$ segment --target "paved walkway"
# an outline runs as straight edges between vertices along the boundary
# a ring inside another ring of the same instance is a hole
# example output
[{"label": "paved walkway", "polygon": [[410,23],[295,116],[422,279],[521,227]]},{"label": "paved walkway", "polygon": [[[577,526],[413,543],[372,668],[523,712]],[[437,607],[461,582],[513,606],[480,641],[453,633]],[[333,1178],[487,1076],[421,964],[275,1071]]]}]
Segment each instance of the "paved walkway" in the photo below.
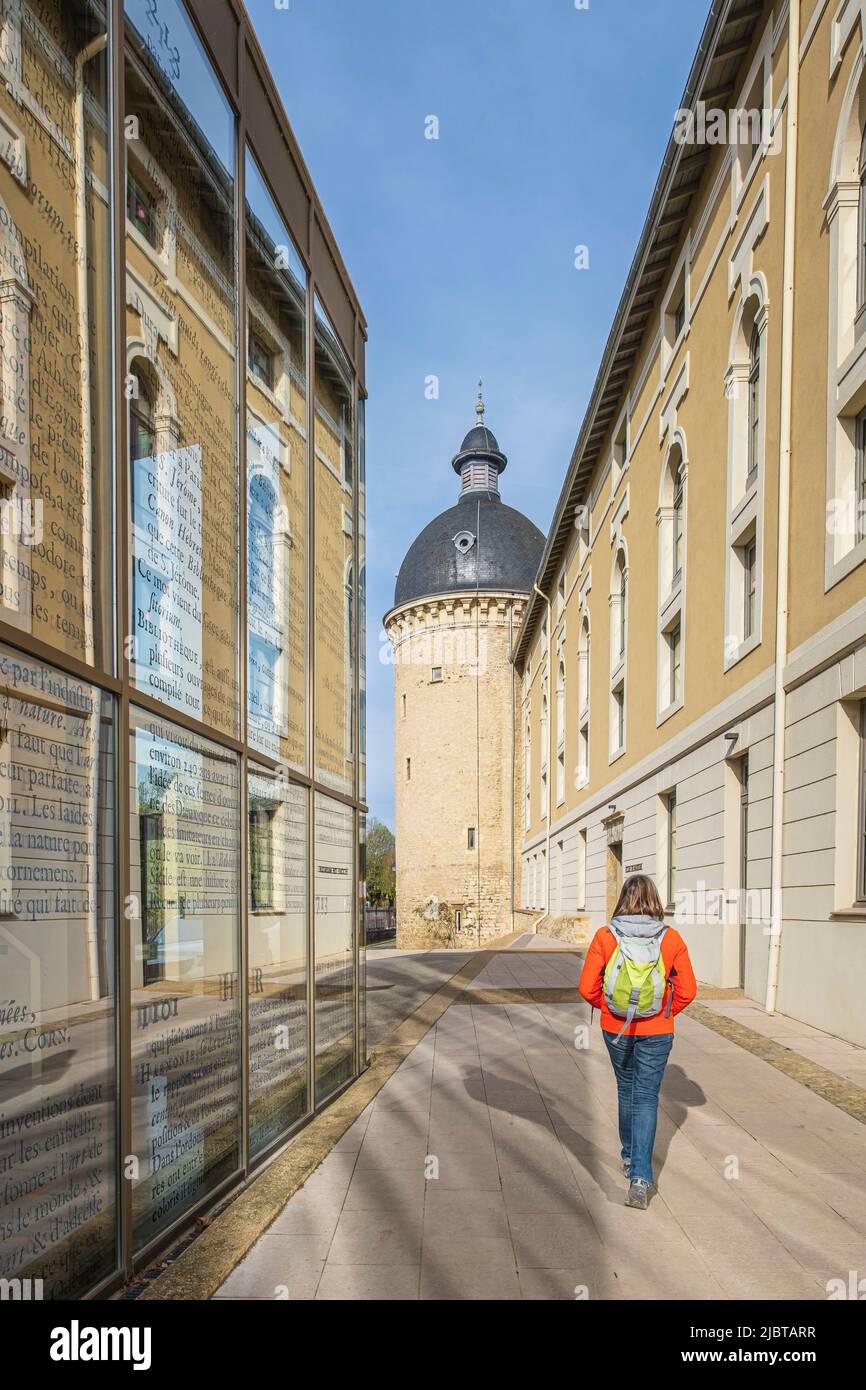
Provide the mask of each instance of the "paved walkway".
[{"label": "paved walkway", "polygon": [[374,1051],[426,999],[457,973],[472,955],[472,951],[440,950],[399,950],[392,946],[377,946],[368,949],[366,958],[368,1046]]},{"label": "paved walkway", "polygon": [[[645,1214],[624,1208],[625,1182],[619,1170],[615,1086],[596,1020],[587,1046],[576,1046],[590,1009],[572,996],[581,963],[572,952],[540,951],[537,937],[532,951],[513,949],[496,955],[467,988],[462,1001],[451,1005],[220,1289],[216,1298],[423,1299],[826,1299],[829,1279],[866,1278],[866,1126],[733,1041],[684,1016],[663,1087],[656,1152],[658,1190]],[[523,990],[522,1003],[497,1002],[507,990]]]}]

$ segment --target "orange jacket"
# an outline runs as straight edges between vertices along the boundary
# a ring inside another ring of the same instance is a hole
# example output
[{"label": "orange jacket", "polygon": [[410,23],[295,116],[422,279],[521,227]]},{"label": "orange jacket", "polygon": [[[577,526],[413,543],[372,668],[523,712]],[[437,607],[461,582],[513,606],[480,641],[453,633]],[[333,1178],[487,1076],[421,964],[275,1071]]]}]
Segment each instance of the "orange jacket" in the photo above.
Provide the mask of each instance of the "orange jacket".
[{"label": "orange jacket", "polygon": [[[696,997],[697,986],[685,941],[675,929],[669,927],[662,938],[661,953],[667,978],[674,972],[671,982],[673,997],[669,1018],[666,1013],[670,989],[666,989],[661,1010],[658,1014],[646,1019],[634,1019],[626,1034],[641,1036],[674,1033],[674,1016],[687,1007]],[[619,1033],[623,1028],[624,1020],[610,1013],[604,998],[603,977],[605,968],[616,948],[616,939],[609,927],[605,926],[597,931],[588,949],[579,983],[579,992],[591,1005],[601,1010],[601,1026],[605,1031]]]}]

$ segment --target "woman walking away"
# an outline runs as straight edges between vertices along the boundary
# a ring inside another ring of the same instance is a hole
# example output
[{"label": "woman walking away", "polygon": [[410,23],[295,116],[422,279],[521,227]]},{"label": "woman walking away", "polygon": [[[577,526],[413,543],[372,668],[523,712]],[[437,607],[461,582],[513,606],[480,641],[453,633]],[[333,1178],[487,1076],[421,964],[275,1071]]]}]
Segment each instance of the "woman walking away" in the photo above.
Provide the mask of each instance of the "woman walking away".
[{"label": "woman walking away", "polygon": [[579,983],[580,994],[595,1008],[601,1009],[601,1026],[617,1081],[623,1172],[630,1182],[626,1205],[645,1210],[653,1181],[652,1156],[656,1130],[660,1086],[673,1043],[674,1017],[696,997],[697,987],[686,944],[676,930],[664,924],[664,912],[653,880],[644,874],[633,875],[624,882],[610,926],[600,928],[589,947]]}]

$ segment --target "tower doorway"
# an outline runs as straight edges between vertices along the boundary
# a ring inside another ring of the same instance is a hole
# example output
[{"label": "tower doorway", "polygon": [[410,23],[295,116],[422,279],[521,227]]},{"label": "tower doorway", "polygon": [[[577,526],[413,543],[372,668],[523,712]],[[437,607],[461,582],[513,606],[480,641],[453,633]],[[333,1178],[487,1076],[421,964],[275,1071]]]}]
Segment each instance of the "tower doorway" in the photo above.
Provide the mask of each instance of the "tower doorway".
[{"label": "tower doorway", "polygon": [[606,887],[606,908],[608,920],[612,917],[623,885],[623,819],[621,815],[606,825],[607,836]]}]

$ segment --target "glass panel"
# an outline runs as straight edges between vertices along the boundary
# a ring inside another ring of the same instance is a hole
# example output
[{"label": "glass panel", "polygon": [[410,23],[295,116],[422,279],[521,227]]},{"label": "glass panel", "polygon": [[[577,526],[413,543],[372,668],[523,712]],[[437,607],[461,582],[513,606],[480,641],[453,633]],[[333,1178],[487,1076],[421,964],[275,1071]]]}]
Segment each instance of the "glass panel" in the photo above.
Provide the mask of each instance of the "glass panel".
[{"label": "glass panel", "polygon": [[42,1294],[31,1286],[31,1298],[75,1298],[115,1269],[115,1141],[114,754],[111,696],[0,646],[0,1069],[0,1278],[43,1280]]},{"label": "glass panel", "polygon": [[353,497],[354,485],[353,379],[351,369],[322,306],[317,299],[315,337],[315,565],[316,777],[327,785],[350,795],[354,789],[354,711],[355,599]]},{"label": "glass panel", "polygon": [[4,2],[0,8],[0,378],[0,618],[61,652],[113,671],[113,594],[111,444],[111,307],[107,56],[104,5],[86,0],[47,0],[37,8]]},{"label": "glass panel", "polygon": [[127,374],[132,511],[132,677],[137,687],[180,711],[230,735],[238,728],[238,514],[236,348],[236,257],[234,227],[234,118],[180,0],[126,0],[127,40],[125,75],[128,186],[126,234]]},{"label": "glass panel", "polygon": [[315,799],[315,984],[316,1102],[320,1103],[353,1075],[355,1030],[353,944],[354,813],[352,809],[318,792]]},{"label": "glass panel", "polygon": [[248,736],[250,745],[295,768],[307,768],[307,502],[306,272],[265,185],[255,159],[246,154],[246,248],[248,324],[248,355],[246,379],[248,506]]},{"label": "glass panel", "polygon": [[366,437],[366,403],[362,398],[359,402],[359,435],[358,482],[359,494],[358,549],[359,582],[358,587],[358,623],[359,721],[358,796],[363,801],[366,796],[366,609],[367,605],[366,564],[366,470],[365,459]]},{"label": "glass panel", "polygon": [[133,1188],[134,1244],[139,1250],[238,1168],[240,1160],[240,1015],[238,999],[239,819],[239,777],[235,755],[160,718],[132,710],[130,738],[130,886],[139,914],[130,920],[132,976],[132,1102],[133,1152],[140,1166]]},{"label": "glass panel", "polygon": [[367,1060],[366,978],[366,926],[367,874],[366,863],[367,839],[367,816],[361,812],[359,816],[359,871],[358,894],[358,934],[359,950],[358,954],[359,1026],[359,1058],[361,1067],[366,1066]]},{"label": "glass panel", "polygon": [[289,1127],[308,1110],[307,1071],[308,1047],[308,890],[307,886],[309,794],[306,789],[268,772],[251,771],[248,780],[249,923],[249,1024],[250,1151],[253,1157],[271,1145]]}]

